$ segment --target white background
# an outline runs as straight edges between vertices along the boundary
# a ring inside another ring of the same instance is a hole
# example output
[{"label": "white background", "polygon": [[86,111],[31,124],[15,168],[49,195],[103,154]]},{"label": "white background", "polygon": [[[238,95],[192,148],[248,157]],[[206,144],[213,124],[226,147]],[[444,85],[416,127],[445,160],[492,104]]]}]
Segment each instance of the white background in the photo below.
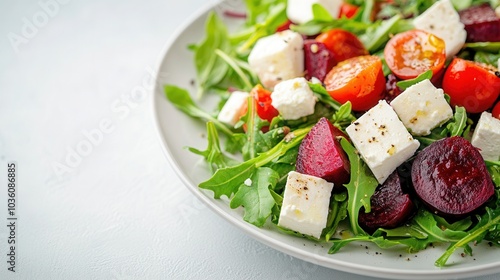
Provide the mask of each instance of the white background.
[{"label": "white background", "polygon": [[[40,0],[36,1],[0,0],[0,183],[0,279],[368,279],[363,277],[336,271],[301,261],[269,248],[252,239],[205,207],[181,184],[163,155],[153,124],[148,95],[130,98],[134,90],[150,88],[153,70],[157,65],[164,46],[177,28],[199,9],[215,1],[192,0],[176,1],[169,0],[127,1]],[[6,166],[10,162],[17,163],[16,254],[16,273],[8,272],[7,256],[8,248]],[[476,279],[499,279],[497,275]]]}]

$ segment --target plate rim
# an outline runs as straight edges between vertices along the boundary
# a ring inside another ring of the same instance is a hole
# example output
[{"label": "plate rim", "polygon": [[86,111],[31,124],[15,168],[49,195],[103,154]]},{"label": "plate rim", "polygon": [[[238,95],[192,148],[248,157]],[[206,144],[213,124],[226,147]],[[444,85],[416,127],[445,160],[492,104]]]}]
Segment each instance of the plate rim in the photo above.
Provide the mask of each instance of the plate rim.
[{"label": "plate rim", "polygon": [[213,203],[213,199],[201,192],[198,188],[181,169],[173,155],[163,133],[159,117],[159,112],[158,95],[163,96],[161,85],[159,85],[159,75],[164,64],[166,56],[177,40],[194,21],[206,15],[217,6],[230,0],[220,0],[207,2],[188,17],[177,27],[161,49],[160,54],[157,58],[154,70],[154,86],[150,90],[149,97],[150,115],[154,124],[156,137],[160,142],[162,151],[175,174],[190,191],[209,208],[225,220],[257,241],[276,250],[310,263],[331,269],[364,276],[389,278],[394,279],[422,279],[423,276],[427,279],[440,279],[444,277],[451,277],[460,278],[475,277],[489,275],[500,272],[500,262],[480,265],[473,268],[454,268],[451,270],[444,269],[428,270],[403,270],[380,268],[373,266],[354,264],[344,261],[333,259],[303,251],[284,242],[270,237],[260,233],[261,229],[231,215]]}]

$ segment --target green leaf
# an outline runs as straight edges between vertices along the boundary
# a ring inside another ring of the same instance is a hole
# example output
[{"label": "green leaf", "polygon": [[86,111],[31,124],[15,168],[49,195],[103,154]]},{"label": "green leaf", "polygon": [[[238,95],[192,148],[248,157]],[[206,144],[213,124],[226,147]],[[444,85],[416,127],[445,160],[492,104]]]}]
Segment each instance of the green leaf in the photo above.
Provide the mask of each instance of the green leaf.
[{"label": "green leaf", "polygon": [[238,165],[229,167],[223,168],[218,169],[210,179],[206,181],[199,184],[199,188],[210,190],[214,192],[214,198],[219,199],[223,195],[229,198],[236,192],[244,182],[245,178],[250,178],[257,168],[253,161],[247,161]]},{"label": "green leaf", "polygon": [[234,165],[238,162],[230,158],[223,153],[220,147],[220,143],[218,134],[214,124],[211,122],[207,122],[207,138],[208,144],[206,150],[203,151],[190,147],[189,150],[194,153],[203,156],[208,163],[211,170],[213,174],[215,166],[215,170],[220,168],[224,168],[233,165]]},{"label": "green leaf", "polygon": [[496,69],[498,66],[498,61],[500,58],[500,53],[492,53],[480,51],[477,51],[474,56],[474,61],[490,65],[495,67]]},{"label": "green leaf", "polygon": [[425,72],[417,76],[417,77],[413,79],[400,81],[396,83],[397,86],[403,90],[404,90],[424,80],[431,79],[433,75],[433,74],[432,70],[429,70]]},{"label": "green leaf", "polygon": [[222,21],[218,17],[215,12],[211,12],[208,16],[205,26],[205,30],[206,38],[195,48],[195,65],[197,72],[198,92],[197,97],[201,98],[203,92],[220,83],[228,71],[229,67],[219,56],[214,55],[215,50],[219,49],[225,52],[231,52],[231,47],[227,29]]},{"label": "green leaf", "polygon": [[453,121],[448,123],[446,127],[449,131],[449,135],[450,137],[455,136],[464,136],[464,133],[468,124],[468,118],[467,113],[464,107],[456,106],[455,107],[455,111],[453,119]]},{"label": "green leaf", "polygon": [[467,43],[463,46],[466,48],[469,48],[474,50],[479,51],[494,53],[499,53],[500,51],[500,42],[476,42],[474,43]]},{"label": "green leaf", "polygon": [[328,216],[327,220],[327,224],[323,232],[323,236],[325,236],[325,241],[329,241],[336,232],[339,224],[343,220],[348,217],[347,209],[348,201],[346,191],[341,193],[332,194],[332,198],[329,207],[330,210]]},{"label": "green leaf", "polygon": [[277,161],[280,157],[284,155],[291,149],[293,149],[300,144],[305,135],[310,131],[311,127],[306,127],[290,132],[283,140],[268,151],[260,154],[256,157],[234,166],[219,169],[206,181],[199,184],[199,188],[210,190],[214,192],[214,198],[219,199],[223,194],[229,198],[235,193],[244,182],[246,178],[250,178],[257,168],[264,166],[269,163]]},{"label": "green leaf", "polygon": [[462,238],[456,242],[451,245],[445,252],[435,263],[436,266],[441,267],[445,266],[450,256],[459,248],[466,248],[466,252],[470,254],[472,249],[468,244],[471,243],[477,243],[481,242],[486,234],[493,228],[499,227],[500,219],[500,209],[493,210],[489,208],[486,208],[487,213],[482,216],[478,224]]},{"label": "green leaf", "polygon": [[359,226],[358,219],[360,209],[363,207],[367,213],[369,212],[371,207],[370,199],[378,185],[377,181],[367,166],[361,159],[352,145],[345,138],[341,138],[340,142],[342,147],[347,154],[348,155],[351,166],[350,182],[345,186],[348,191],[348,211],[350,224],[354,235],[366,234],[364,230]]},{"label": "green leaf", "polygon": [[485,160],[486,165],[489,172],[492,178],[494,185],[498,188],[500,188],[500,161],[493,161]]},{"label": "green leaf", "polygon": [[382,47],[390,38],[390,36],[398,23],[402,20],[400,15],[396,15],[387,20],[381,21],[368,27],[366,31],[367,32],[362,35],[358,37],[363,43],[369,52],[372,53],[376,51]]},{"label": "green leaf", "polygon": [[249,179],[251,181],[250,186],[244,185],[240,187],[233,198],[230,203],[230,207],[233,209],[243,205],[245,211],[244,220],[258,227],[262,227],[272,212],[272,209],[276,203],[270,191],[275,186],[279,179],[278,175],[273,169],[263,167],[257,169]]},{"label": "green leaf", "polygon": [[201,119],[201,120],[213,122],[216,127],[222,132],[228,136],[232,136],[233,132],[225,125],[219,121],[214,117],[198,107],[192,99],[188,91],[179,87],[172,85],[164,85],[164,91],[168,100],[177,108],[186,114],[194,118]]},{"label": "green leaf", "polygon": [[312,12],[314,20],[323,21],[325,22],[334,20],[334,19],[330,13],[320,4],[316,3],[315,2],[312,6]]}]

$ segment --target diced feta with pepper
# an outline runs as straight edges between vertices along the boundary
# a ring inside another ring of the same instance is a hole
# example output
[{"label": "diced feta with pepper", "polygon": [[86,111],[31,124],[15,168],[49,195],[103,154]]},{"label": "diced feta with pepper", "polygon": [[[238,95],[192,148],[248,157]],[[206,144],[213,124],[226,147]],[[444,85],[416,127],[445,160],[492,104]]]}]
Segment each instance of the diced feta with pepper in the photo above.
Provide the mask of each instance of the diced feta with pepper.
[{"label": "diced feta with pepper", "polygon": [[333,186],[333,184],[321,178],[309,175],[302,174],[292,170],[288,175],[279,219],[278,226],[298,232],[307,235],[315,237],[319,239],[323,230],[326,226],[329,209],[330,198]]},{"label": "diced feta with pepper", "polygon": [[448,60],[456,54],[458,53],[465,43],[467,34],[464,28],[464,24],[461,21],[458,13],[453,6],[450,0],[440,0],[434,4],[428,9],[414,19],[413,23],[416,29],[424,30],[433,34],[445,41],[446,53]]},{"label": "diced feta with pepper", "polygon": [[404,125],[399,119],[396,113],[393,109],[385,100],[381,100],[379,103],[368,111],[346,128],[346,131],[361,157],[371,170],[379,183],[382,184],[394,170],[413,155],[420,145],[418,141],[413,138]]},{"label": "diced feta with pepper", "polygon": [[322,6],[334,18],[338,18],[341,6],[343,2],[342,0],[288,0],[287,7],[287,16],[291,21],[295,23],[300,24],[304,23],[313,19],[313,15],[312,8],[313,4],[318,4]]},{"label": "diced feta with pepper", "polygon": [[479,149],[482,156],[485,160],[497,161],[500,160],[500,120],[493,117],[491,113],[487,112],[483,112],[481,115],[473,134],[471,141],[472,145]]},{"label": "diced feta with pepper", "polygon": [[276,85],[273,92],[271,94],[272,106],[278,110],[283,119],[289,120],[293,120],[313,114],[314,112],[316,102],[316,98],[313,92],[310,88],[306,79],[302,77],[283,81]]},{"label": "diced feta with pepper", "polygon": [[238,122],[240,118],[244,113],[247,108],[247,104],[249,93],[239,91],[235,91],[230,94],[230,96],[223,106],[217,117],[218,120],[231,126],[234,126]]},{"label": "diced feta with pepper", "polygon": [[258,76],[263,86],[269,89],[273,89],[276,84],[282,81],[303,76],[304,70],[304,63],[303,40],[302,35],[296,32],[289,30],[285,30],[263,38],[259,39],[249,55],[248,60],[250,67]]},{"label": "diced feta with pepper", "polygon": [[403,123],[410,131],[412,135],[422,136],[430,134],[432,129],[442,124],[453,117],[453,113],[452,109],[444,97],[444,90],[437,88],[427,79],[409,87],[402,93],[395,98],[390,104],[393,108]]}]

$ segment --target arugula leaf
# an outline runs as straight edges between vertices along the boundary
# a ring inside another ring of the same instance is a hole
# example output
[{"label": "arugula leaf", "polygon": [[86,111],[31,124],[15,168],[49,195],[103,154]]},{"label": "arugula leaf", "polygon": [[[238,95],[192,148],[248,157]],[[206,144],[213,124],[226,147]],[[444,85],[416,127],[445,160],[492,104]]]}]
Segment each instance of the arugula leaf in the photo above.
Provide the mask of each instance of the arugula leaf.
[{"label": "arugula leaf", "polygon": [[500,188],[500,161],[493,161],[485,160],[486,165],[489,172],[492,178],[493,182],[497,188]]},{"label": "arugula leaf", "polygon": [[236,50],[239,56],[247,56],[251,48],[256,42],[260,38],[273,34],[280,25],[286,22],[287,18],[286,13],[286,6],[285,1],[251,0],[246,0],[248,12],[247,23],[249,27],[244,30],[232,35],[230,39],[231,43],[239,46]]},{"label": "arugula leaf", "polygon": [[475,53],[474,57],[474,61],[490,65],[496,67],[494,68],[498,67],[498,61],[500,58],[500,53],[492,53],[481,51],[479,51]]},{"label": "arugula leaf", "polygon": [[[242,81],[244,86],[242,90],[246,91],[250,90],[257,79],[255,74],[250,70],[249,66],[245,65],[246,62],[244,62],[229,55],[220,49],[215,49],[215,54],[224,60],[234,71],[237,75],[238,78]],[[246,72],[242,69],[242,65],[247,70]],[[249,79],[248,75],[249,76],[254,79]]]},{"label": "arugula leaf", "polygon": [[451,245],[445,252],[435,263],[436,266],[441,267],[445,266],[450,256],[459,248],[466,248],[465,252],[470,254],[472,251],[471,247],[468,244],[472,242],[477,243],[481,242],[485,236],[491,228],[496,228],[500,223],[500,209],[494,209],[486,208],[486,213],[480,219],[477,225],[462,238],[456,242]]},{"label": "arugula leaf", "polygon": [[250,178],[257,168],[254,161],[246,161],[241,164],[229,167],[223,168],[218,169],[209,180],[206,181],[199,184],[199,188],[204,189],[210,190],[214,192],[214,198],[219,199],[223,195],[229,198],[236,192],[243,183],[246,178]]},{"label": "arugula leaf", "polygon": [[320,4],[316,3],[315,2],[312,6],[312,10],[313,18],[316,20],[326,22],[334,20],[334,19],[330,13]]},{"label": "arugula leaf", "polygon": [[396,15],[385,21],[379,21],[369,26],[364,34],[360,35],[359,38],[364,45],[371,54],[381,48],[390,38],[390,36],[398,23],[402,20],[400,15]]},{"label": "arugula leaf", "polygon": [[218,169],[234,165],[238,162],[230,158],[225,155],[222,151],[220,147],[220,143],[219,138],[217,131],[213,122],[207,122],[207,138],[208,144],[206,150],[202,151],[191,147],[187,148],[194,153],[203,156],[208,163],[212,173],[213,173]]},{"label": "arugula leaf", "polygon": [[219,49],[228,54],[232,49],[230,44],[228,32],[226,27],[216,14],[215,12],[211,12],[208,16],[205,26],[205,31],[206,37],[199,45],[195,47],[195,65],[197,72],[197,80],[198,84],[197,97],[200,99],[204,92],[220,83],[225,76],[228,70],[228,64],[223,61],[219,56],[213,56],[215,50]]},{"label": "arugula leaf", "polygon": [[378,185],[377,181],[369,169],[356,152],[355,148],[345,138],[341,138],[340,142],[342,147],[347,154],[351,165],[351,178],[349,183],[345,186],[348,192],[348,211],[351,228],[354,235],[366,235],[366,232],[359,226],[358,219],[360,209],[363,207],[367,213],[369,212],[371,207],[370,199]]},{"label": "arugula leaf", "polygon": [[410,87],[411,86],[416,84],[424,80],[429,79],[429,80],[432,78],[433,74],[432,70],[429,70],[419,75],[415,78],[414,79],[398,81],[396,84],[397,86],[403,90],[404,90]]},{"label": "arugula leaf", "polygon": [[164,91],[168,100],[177,108],[182,111],[186,114],[194,118],[212,122],[219,130],[228,136],[232,136],[233,132],[224,124],[217,120],[216,118],[199,108],[192,99],[188,91],[174,85],[164,85]]},{"label": "arugula leaf", "polygon": [[307,134],[310,131],[311,127],[306,127],[290,132],[283,140],[268,151],[260,154],[256,157],[234,166],[219,169],[206,181],[199,184],[200,188],[210,190],[214,192],[214,198],[219,199],[223,194],[229,198],[236,192],[243,183],[246,178],[250,178],[251,176],[257,169],[277,160],[291,149],[299,145],[302,140]]},{"label": "arugula leaf", "polygon": [[257,169],[249,179],[251,181],[250,186],[245,184],[238,189],[230,203],[230,207],[233,209],[243,205],[245,211],[244,220],[258,227],[262,227],[272,212],[272,209],[276,203],[270,191],[275,186],[279,179],[278,173],[269,168],[263,167]]},{"label": "arugula leaf", "polygon": [[347,207],[348,201],[346,192],[337,193],[332,195],[331,201],[329,207],[330,210],[327,219],[327,223],[322,235],[325,236],[325,241],[329,241],[335,233],[338,227],[339,223],[347,217]]},{"label": "arugula leaf", "polygon": [[453,119],[453,121],[447,124],[446,128],[449,130],[449,135],[450,137],[455,136],[465,136],[465,132],[469,130],[471,128],[467,129],[466,129],[468,125],[470,126],[472,122],[468,118],[467,113],[464,107],[456,106],[455,107],[455,111]]},{"label": "arugula leaf", "polygon": [[464,46],[464,48],[468,48],[472,49],[476,51],[480,51],[494,53],[499,53],[500,51],[500,42],[476,42],[472,43],[466,43]]}]

